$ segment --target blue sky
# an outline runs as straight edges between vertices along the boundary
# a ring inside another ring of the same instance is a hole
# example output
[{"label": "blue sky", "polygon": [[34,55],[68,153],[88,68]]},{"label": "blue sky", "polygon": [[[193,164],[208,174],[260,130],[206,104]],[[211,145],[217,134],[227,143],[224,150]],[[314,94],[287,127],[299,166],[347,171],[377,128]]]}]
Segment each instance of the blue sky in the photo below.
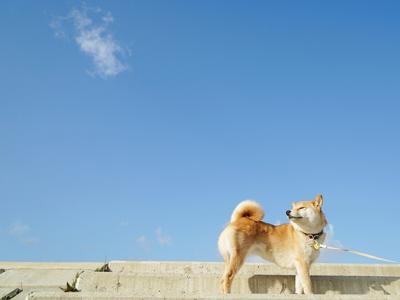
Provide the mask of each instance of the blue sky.
[{"label": "blue sky", "polygon": [[[117,259],[168,260],[220,260],[216,246],[217,237],[238,202],[249,197],[258,201],[265,207],[267,223],[286,223],[285,213],[292,201],[311,199],[320,192],[325,196],[324,208],[331,226],[331,243],[398,260],[399,230],[400,118],[400,34],[399,3],[395,1],[337,1],[333,2],[257,1],[132,1],[128,2],[78,1],[1,1],[0,6],[0,138],[0,200],[2,215],[0,219],[0,260],[59,261],[99,261]],[[372,261],[350,255],[325,253],[321,261],[367,263]]]}]

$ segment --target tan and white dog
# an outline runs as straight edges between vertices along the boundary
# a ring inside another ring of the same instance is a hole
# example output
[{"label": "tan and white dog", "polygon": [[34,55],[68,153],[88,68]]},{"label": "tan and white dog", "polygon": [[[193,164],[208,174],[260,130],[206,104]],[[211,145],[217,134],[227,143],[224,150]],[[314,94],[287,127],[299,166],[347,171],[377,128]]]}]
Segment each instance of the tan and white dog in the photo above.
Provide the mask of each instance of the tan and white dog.
[{"label": "tan and white dog", "polygon": [[225,268],[221,281],[221,288],[224,293],[230,293],[232,282],[248,254],[255,254],[275,263],[281,267],[296,269],[295,290],[296,294],[312,294],[311,280],[309,275],[311,265],[319,255],[319,251],[314,248],[316,242],[323,243],[325,236],[323,230],[327,223],[325,216],[322,211],[323,197],[319,195],[313,200],[296,202],[292,203],[292,209],[285,212],[291,222],[281,225],[274,225],[262,222],[264,212],[261,206],[256,202],[248,200],[241,202],[233,211],[230,222],[220,235],[218,242],[218,248],[224,260]]}]

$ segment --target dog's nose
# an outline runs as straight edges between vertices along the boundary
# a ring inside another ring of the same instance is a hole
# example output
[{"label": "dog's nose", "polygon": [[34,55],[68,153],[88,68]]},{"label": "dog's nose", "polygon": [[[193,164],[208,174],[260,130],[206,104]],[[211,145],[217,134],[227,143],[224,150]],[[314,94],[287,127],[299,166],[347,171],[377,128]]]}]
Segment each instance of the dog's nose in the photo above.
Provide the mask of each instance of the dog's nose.
[{"label": "dog's nose", "polygon": [[287,210],[286,213],[287,216],[290,216],[291,211],[289,210]]}]

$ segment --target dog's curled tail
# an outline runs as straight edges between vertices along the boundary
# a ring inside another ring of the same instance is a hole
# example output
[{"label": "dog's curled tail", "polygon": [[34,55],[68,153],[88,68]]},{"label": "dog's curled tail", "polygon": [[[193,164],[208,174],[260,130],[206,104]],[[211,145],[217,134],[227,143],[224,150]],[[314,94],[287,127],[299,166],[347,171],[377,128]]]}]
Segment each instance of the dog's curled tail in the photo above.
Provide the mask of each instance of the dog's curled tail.
[{"label": "dog's curled tail", "polygon": [[254,201],[250,200],[245,200],[238,204],[234,210],[231,217],[231,223],[235,222],[236,221],[243,217],[246,217],[256,221],[258,221],[262,220],[264,216],[264,212],[260,204]]}]

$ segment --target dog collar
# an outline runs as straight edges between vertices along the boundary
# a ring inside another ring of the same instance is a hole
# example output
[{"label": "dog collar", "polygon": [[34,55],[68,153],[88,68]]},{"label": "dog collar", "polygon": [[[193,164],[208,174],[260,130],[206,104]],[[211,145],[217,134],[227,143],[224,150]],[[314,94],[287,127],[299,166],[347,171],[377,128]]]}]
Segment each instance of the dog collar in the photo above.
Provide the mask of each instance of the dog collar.
[{"label": "dog collar", "polygon": [[319,239],[324,232],[322,231],[324,230],[320,231],[319,233],[307,233],[300,231],[310,239],[315,241]]}]

